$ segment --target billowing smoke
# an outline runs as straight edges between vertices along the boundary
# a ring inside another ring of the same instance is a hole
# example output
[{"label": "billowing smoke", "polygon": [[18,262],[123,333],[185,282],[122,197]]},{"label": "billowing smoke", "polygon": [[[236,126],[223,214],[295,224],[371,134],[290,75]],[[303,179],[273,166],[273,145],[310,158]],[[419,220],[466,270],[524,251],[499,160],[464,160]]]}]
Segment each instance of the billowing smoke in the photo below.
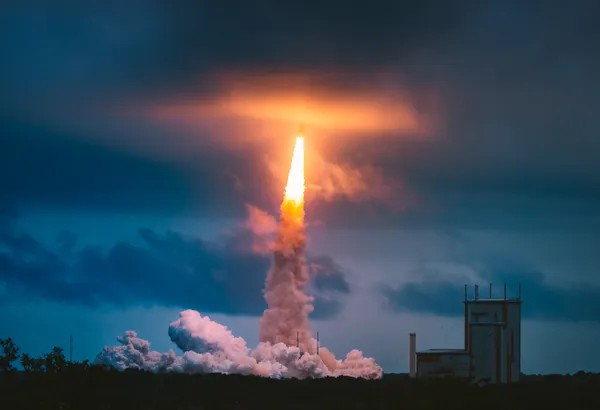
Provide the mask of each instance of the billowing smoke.
[{"label": "billowing smoke", "polygon": [[210,372],[246,374],[273,377],[294,377],[298,378],[336,376],[346,376],[366,378],[381,378],[382,370],[372,358],[365,358],[359,350],[350,351],[345,360],[338,360],[327,348],[321,348],[311,334],[308,316],[312,312],[314,299],[305,292],[310,278],[306,265],[305,254],[306,240],[304,222],[304,162],[303,139],[299,138],[296,144],[285,196],[281,208],[281,216],[273,246],[274,263],[266,278],[264,295],[268,306],[260,321],[259,345],[252,351],[248,348],[244,339],[234,336],[226,327],[195,311],[189,310],[180,313],[180,318],[169,326],[169,337],[185,354],[177,357],[173,351],[164,354],[151,351],[149,342],[138,338],[135,332],[129,331],[117,341],[122,345],[115,347],[105,347],[96,361],[120,369],[134,368],[157,372],[172,371],[191,373],[203,373]]},{"label": "billowing smoke", "polygon": [[311,335],[308,316],[313,309],[313,298],[305,293],[309,278],[304,255],[305,242],[304,229],[297,214],[283,212],[274,247],[274,263],[266,278],[265,297],[268,305],[260,322],[259,345],[253,350],[248,348],[243,338],[234,336],[228,328],[193,310],[187,310],[180,313],[180,318],[169,325],[168,335],[177,347],[185,353],[178,357],[172,350],[166,353],[151,351],[149,342],[139,338],[134,331],[127,331],[122,337],[118,337],[119,346],[103,348],[95,362],[123,370],[130,368],[156,372],[164,372],[246,374],[278,378],[287,377],[304,378],[311,377],[344,376],[373,379],[382,377],[382,370],[372,358],[365,358],[359,350],[350,351],[345,360],[339,360],[326,348],[317,346],[317,342]]},{"label": "billowing smoke", "polygon": [[96,362],[100,364],[105,364],[120,370],[132,369],[150,371],[156,372],[170,370],[178,358],[172,349],[167,354],[151,351],[149,342],[143,339],[138,338],[136,332],[131,330],[126,332],[123,336],[116,338],[121,345],[113,347],[106,347],[96,356]]},{"label": "billowing smoke", "polygon": [[[151,351],[149,342],[139,338],[134,331],[126,331],[123,337],[118,337],[119,346],[106,347],[97,355],[96,362],[113,367],[119,370],[136,369],[154,372],[215,373],[253,375],[278,378],[290,377],[301,378],[313,377],[342,376],[373,379],[382,377],[382,370],[372,358],[365,358],[359,350],[350,351],[345,360],[338,360],[325,348],[319,349],[319,354],[303,353],[300,348],[280,343],[261,342],[254,350],[250,350],[243,339],[235,336],[224,326],[193,310],[180,312],[180,318],[169,325],[169,337],[183,351],[183,355],[177,356],[172,350],[166,353]],[[316,350],[316,340],[310,339],[311,350]]]},{"label": "billowing smoke", "polygon": [[267,276],[265,288],[265,297],[268,307],[261,318],[260,341],[275,344],[280,342],[289,346],[294,345],[299,346],[305,352],[312,352],[309,342],[311,337],[308,316],[313,309],[312,303],[314,299],[305,292],[310,278],[306,266],[304,252],[306,243],[303,222],[302,208],[286,207],[284,203],[274,247],[274,263]]}]

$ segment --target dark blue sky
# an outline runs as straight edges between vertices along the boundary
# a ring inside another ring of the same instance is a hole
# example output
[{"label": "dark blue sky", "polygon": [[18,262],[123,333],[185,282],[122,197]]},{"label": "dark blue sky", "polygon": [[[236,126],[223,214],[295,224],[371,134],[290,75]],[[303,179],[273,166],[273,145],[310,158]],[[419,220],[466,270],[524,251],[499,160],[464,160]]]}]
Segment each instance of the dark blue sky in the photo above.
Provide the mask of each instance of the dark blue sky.
[{"label": "dark blue sky", "polygon": [[[304,122],[307,140],[307,213],[316,300],[315,325],[337,330],[329,338],[334,351],[357,347],[376,357],[387,371],[403,371],[407,361],[396,350],[406,344],[405,334],[416,329],[423,344],[460,343],[457,321],[464,282],[522,283],[527,323],[524,345],[532,354],[524,365],[527,371],[599,370],[600,363],[584,359],[600,330],[600,281],[596,273],[600,260],[595,249],[600,237],[600,121],[595,110],[600,104],[600,32],[594,18],[600,9],[595,1],[422,1],[368,2],[354,6],[347,2],[125,1],[111,6],[88,2],[7,2],[0,17],[0,284],[1,336],[11,336],[35,354],[65,341],[71,331],[85,340],[79,354],[87,358],[127,328],[140,327],[164,349],[169,312],[188,307],[219,316],[247,339],[256,338],[256,318],[264,308],[261,290],[270,261],[268,255],[256,252],[256,232],[245,222],[249,204],[276,216],[296,128]],[[568,339],[557,338],[553,346],[539,346],[539,335],[562,328],[581,334],[582,353],[570,363],[546,358],[568,348]],[[24,318],[38,315],[48,328],[41,338]],[[384,345],[375,344],[361,324],[376,332],[388,332]]]}]

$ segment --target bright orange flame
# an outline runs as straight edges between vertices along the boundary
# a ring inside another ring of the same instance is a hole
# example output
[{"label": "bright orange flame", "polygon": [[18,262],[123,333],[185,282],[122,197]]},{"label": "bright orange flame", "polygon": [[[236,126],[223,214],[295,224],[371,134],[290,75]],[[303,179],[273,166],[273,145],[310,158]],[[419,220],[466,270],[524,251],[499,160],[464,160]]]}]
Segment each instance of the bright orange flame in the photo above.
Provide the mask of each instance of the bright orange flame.
[{"label": "bright orange flame", "polygon": [[285,191],[284,199],[284,203],[290,205],[293,203],[296,207],[303,207],[305,186],[304,167],[304,138],[301,136],[297,136],[296,141]]}]

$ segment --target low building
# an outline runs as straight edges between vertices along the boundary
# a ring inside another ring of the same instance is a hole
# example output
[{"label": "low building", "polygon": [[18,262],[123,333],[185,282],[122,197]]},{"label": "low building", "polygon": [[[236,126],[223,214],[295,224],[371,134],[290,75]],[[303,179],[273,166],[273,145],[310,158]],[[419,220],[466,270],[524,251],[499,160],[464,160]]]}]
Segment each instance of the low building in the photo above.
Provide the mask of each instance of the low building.
[{"label": "low building", "polygon": [[503,298],[493,298],[490,285],[490,298],[484,299],[479,298],[477,285],[474,298],[468,300],[465,286],[465,334],[464,349],[435,349],[415,352],[415,333],[411,334],[410,353],[411,375],[419,378],[438,377],[466,377],[474,380],[495,383],[511,383],[519,380],[521,371],[521,307],[520,286],[518,298],[506,298],[506,285]]},{"label": "low building", "polygon": [[419,378],[434,377],[469,377],[469,367],[470,363],[468,353],[462,349],[456,350],[433,349],[424,351],[417,352],[417,374]]}]

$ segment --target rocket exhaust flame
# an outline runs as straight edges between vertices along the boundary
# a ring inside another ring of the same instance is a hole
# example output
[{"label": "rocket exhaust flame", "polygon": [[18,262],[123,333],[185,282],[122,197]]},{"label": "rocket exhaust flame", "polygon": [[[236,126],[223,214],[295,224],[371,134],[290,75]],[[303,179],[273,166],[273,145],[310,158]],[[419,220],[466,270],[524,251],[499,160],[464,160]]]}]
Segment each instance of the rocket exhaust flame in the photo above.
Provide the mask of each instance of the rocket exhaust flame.
[{"label": "rocket exhaust flame", "polygon": [[[304,252],[306,243],[304,225],[304,191],[305,187],[304,172],[304,138],[300,135],[296,140],[283,201],[281,207],[281,215],[274,247],[274,263],[267,276],[265,287],[265,297],[268,307],[261,319],[261,327],[259,337],[260,342],[283,343],[289,346],[299,345],[302,351],[306,352],[311,350],[308,316],[313,309],[313,298],[306,294],[306,287],[309,281],[309,275],[305,265],[305,259]],[[299,334],[302,339],[294,343]]]},{"label": "rocket exhaust flame", "polygon": [[304,169],[304,138],[301,136],[297,136],[295,145],[286,187],[285,186],[284,203],[291,202],[297,207],[303,207],[305,186]]},{"label": "rocket exhaust flame", "polygon": [[117,338],[121,346],[106,347],[97,355],[96,362],[114,367],[120,370],[131,368],[157,372],[166,371],[193,373],[205,373],[209,372],[251,374],[275,378],[288,377],[304,378],[308,377],[345,376],[372,379],[382,378],[383,371],[372,358],[366,358],[359,350],[352,350],[344,360],[337,360],[331,352],[311,336],[308,315],[312,312],[314,299],[305,292],[310,279],[305,263],[304,192],[305,188],[304,167],[304,137],[298,136],[296,141],[283,200],[275,244],[273,265],[266,278],[264,294],[268,306],[260,321],[259,345],[253,350],[249,349],[242,338],[234,336],[226,327],[195,311],[189,310],[180,313],[180,317],[169,326],[169,336],[174,343],[186,353],[178,357],[172,350],[166,353],[150,351],[150,343],[137,337],[135,332],[127,331],[123,337]]}]

